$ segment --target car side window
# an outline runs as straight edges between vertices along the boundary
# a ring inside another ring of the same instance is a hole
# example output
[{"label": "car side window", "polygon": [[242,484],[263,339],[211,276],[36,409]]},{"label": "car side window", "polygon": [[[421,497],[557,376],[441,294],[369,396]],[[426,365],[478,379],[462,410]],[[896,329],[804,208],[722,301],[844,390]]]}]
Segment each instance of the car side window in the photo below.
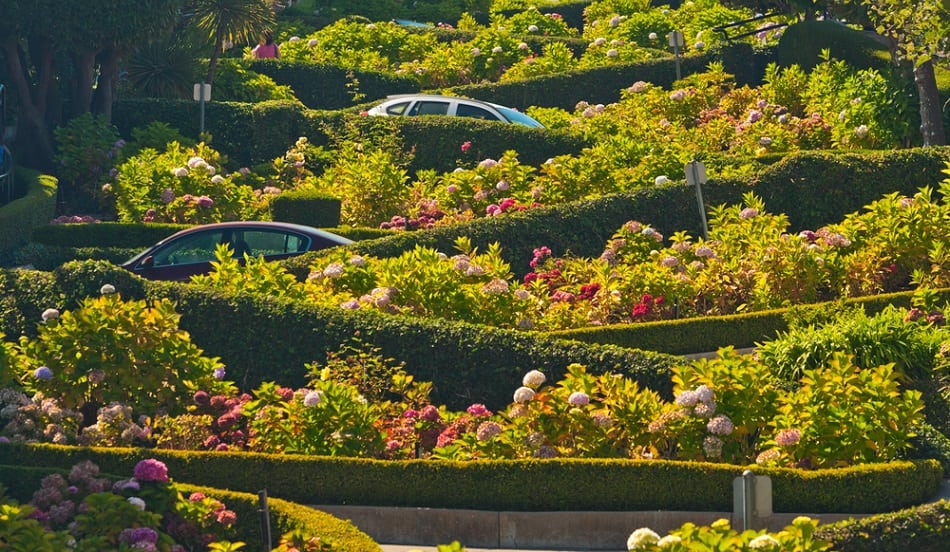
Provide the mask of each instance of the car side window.
[{"label": "car side window", "polygon": [[406,102],[401,102],[390,105],[385,110],[388,115],[404,115],[406,110],[409,105],[410,101],[404,101]]},{"label": "car side window", "polygon": [[260,230],[244,231],[244,238],[254,256],[262,255],[266,256],[273,255],[279,255],[304,251],[308,245],[306,237],[294,233]]},{"label": "car side window", "polygon": [[457,116],[469,117],[490,120],[500,121],[501,119],[489,111],[479,107],[461,103],[457,105],[456,112]]},{"label": "car side window", "polygon": [[449,103],[442,101],[417,101],[410,111],[408,115],[446,115],[448,112]]},{"label": "car side window", "polygon": [[156,252],[153,258],[153,266],[163,266],[215,261],[215,250],[217,245],[223,241],[223,231],[209,231],[195,234],[178,239]]}]

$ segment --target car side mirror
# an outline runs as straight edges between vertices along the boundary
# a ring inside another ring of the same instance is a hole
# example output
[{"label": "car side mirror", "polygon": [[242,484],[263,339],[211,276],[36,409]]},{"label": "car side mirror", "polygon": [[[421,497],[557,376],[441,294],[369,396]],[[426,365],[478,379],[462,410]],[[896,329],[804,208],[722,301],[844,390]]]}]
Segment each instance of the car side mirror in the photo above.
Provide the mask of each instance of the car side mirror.
[{"label": "car side mirror", "polygon": [[146,257],[139,263],[138,268],[152,268],[154,265],[154,257],[150,255]]}]

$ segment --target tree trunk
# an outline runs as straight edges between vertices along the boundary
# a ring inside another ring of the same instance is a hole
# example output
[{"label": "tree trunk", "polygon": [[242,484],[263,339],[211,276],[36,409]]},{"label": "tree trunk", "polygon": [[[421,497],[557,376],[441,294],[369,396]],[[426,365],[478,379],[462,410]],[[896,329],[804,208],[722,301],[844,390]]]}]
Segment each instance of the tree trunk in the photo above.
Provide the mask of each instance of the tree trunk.
[{"label": "tree trunk", "polygon": [[220,53],[222,51],[223,39],[223,35],[220,31],[216,33],[214,47],[210,57],[206,83],[210,85],[213,84],[215,70]]},{"label": "tree trunk", "polygon": [[41,55],[37,65],[39,70],[38,75],[41,81],[36,88],[36,98],[24,67],[16,39],[11,36],[2,45],[7,64],[9,74],[17,94],[18,108],[17,133],[14,148],[17,157],[24,165],[41,170],[50,170],[53,164],[54,150],[52,140],[46,126],[46,95],[50,86],[42,80],[51,78],[52,55],[43,60],[42,51],[33,53]]},{"label": "tree trunk", "polygon": [[94,114],[107,116],[107,120],[111,122],[112,107],[115,89],[117,85],[118,65],[118,55],[114,48],[108,48],[101,53],[99,57],[99,65],[100,71],[98,85],[93,96],[91,109]]},{"label": "tree trunk", "polygon": [[89,112],[90,110],[93,92],[93,86],[95,78],[95,67],[96,51],[83,51],[73,57],[76,73],[72,83],[72,93],[71,97],[72,101],[69,118],[73,118]]},{"label": "tree trunk", "polygon": [[920,105],[921,131],[924,146],[932,146],[945,145],[946,141],[941,103],[935,77],[934,69],[931,59],[914,68],[914,79],[918,92]]}]

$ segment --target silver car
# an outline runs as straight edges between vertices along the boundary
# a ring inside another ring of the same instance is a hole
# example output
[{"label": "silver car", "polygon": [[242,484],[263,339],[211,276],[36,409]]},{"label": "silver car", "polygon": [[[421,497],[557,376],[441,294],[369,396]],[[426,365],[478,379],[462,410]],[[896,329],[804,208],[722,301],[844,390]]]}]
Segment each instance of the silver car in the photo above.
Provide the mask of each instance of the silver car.
[{"label": "silver car", "polygon": [[367,111],[369,116],[398,116],[441,115],[467,117],[496,121],[536,128],[544,128],[542,124],[529,116],[514,109],[487,102],[459,97],[423,94],[389,95],[386,100]]}]

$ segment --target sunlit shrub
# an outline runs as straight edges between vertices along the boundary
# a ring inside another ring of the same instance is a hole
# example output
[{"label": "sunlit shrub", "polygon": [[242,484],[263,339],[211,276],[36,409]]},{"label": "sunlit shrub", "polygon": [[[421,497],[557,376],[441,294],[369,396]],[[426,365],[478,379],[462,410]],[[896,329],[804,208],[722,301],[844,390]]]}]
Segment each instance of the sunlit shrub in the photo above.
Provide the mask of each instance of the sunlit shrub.
[{"label": "sunlit shrub", "polygon": [[113,190],[120,220],[124,221],[208,223],[229,220],[252,220],[264,217],[263,205],[256,198],[252,188],[242,182],[243,174],[239,172],[227,173],[224,167],[224,160],[218,152],[203,143],[193,148],[186,148],[172,142],[162,154],[152,149],[143,150],[120,165]]}]

